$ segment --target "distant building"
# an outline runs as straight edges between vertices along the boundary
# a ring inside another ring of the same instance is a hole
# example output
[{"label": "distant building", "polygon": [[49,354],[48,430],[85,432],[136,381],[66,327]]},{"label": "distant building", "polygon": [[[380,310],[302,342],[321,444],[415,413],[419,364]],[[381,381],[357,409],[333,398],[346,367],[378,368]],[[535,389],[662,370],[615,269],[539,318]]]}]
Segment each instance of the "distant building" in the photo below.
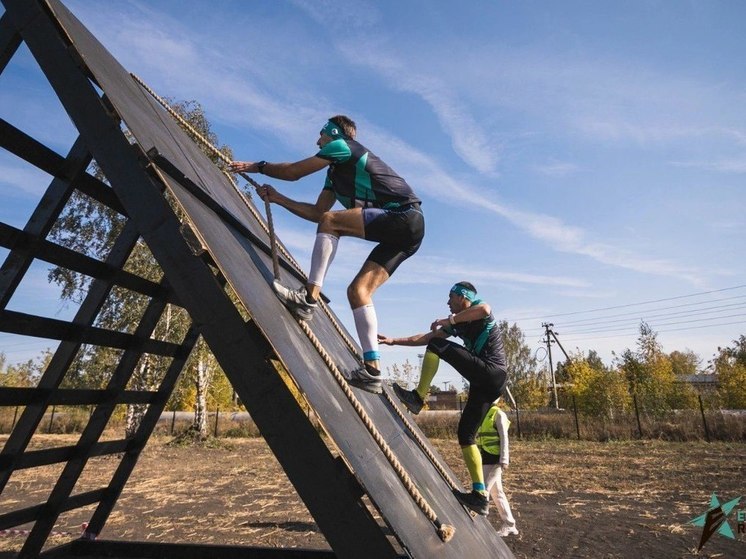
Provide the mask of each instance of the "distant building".
[{"label": "distant building", "polygon": [[717,389],[718,383],[717,374],[711,374],[679,375],[678,374],[676,381],[682,383],[688,384],[701,393],[713,392]]},{"label": "distant building", "polygon": [[458,399],[458,394],[456,389],[446,391],[442,391],[430,394],[427,399],[427,403],[428,409],[435,410],[453,410],[460,409]]}]

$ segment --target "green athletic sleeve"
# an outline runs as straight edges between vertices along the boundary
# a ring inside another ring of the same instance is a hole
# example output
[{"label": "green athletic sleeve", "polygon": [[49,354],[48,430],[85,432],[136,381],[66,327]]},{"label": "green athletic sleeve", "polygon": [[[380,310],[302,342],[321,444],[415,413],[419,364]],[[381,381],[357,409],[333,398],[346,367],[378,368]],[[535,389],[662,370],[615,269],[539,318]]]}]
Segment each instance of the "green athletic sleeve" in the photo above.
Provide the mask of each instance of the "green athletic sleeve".
[{"label": "green athletic sleeve", "polygon": [[343,138],[339,138],[330,142],[320,149],[316,156],[334,163],[342,163],[348,160],[351,156],[351,151],[347,143]]}]

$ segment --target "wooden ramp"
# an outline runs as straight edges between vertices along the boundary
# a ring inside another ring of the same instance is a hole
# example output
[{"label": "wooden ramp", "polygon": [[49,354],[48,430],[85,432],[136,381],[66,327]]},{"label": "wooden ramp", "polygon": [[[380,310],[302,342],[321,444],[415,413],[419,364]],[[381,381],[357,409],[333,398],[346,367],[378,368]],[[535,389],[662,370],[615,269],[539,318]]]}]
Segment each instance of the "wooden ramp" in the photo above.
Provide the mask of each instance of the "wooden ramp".
[{"label": "wooden ramp", "polygon": [[[380,396],[347,387],[343,374],[358,365],[360,349],[326,304],[305,328],[278,301],[271,288],[273,274],[266,224],[250,200],[211,162],[158,103],[58,0],[2,0],[6,10],[0,21],[0,72],[24,41],[80,134],[67,156],[60,156],[8,122],[0,122],[1,147],[55,177],[23,231],[0,223],[0,245],[11,250],[0,272],[0,331],[62,340],[36,389],[0,388],[0,406],[26,406],[0,455],[0,492],[15,470],[60,462],[65,469],[44,503],[18,510],[0,510],[0,529],[33,524],[20,557],[38,557],[60,514],[80,507],[95,506],[84,539],[43,553],[50,556],[185,557],[301,557],[301,550],[232,549],[188,544],[174,547],[106,542],[98,539],[198,337],[202,334],[333,551],[306,553],[308,557],[372,558],[509,558],[513,556],[486,519],[469,515],[451,495],[457,478],[386,389]],[[12,312],[6,305],[34,259],[41,259],[93,277],[86,299],[70,322]],[[127,218],[107,261],[98,261],[45,240],[73,191],[81,191]],[[92,405],[91,419],[75,447],[29,452],[27,446],[48,408],[57,404]],[[118,348],[121,356],[108,386],[100,390],[59,389],[80,347],[86,343]],[[116,286],[150,297],[150,304],[134,332],[126,335],[93,326],[108,292]],[[116,404],[148,403],[148,412],[134,438],[102,442],[98,440]],[[91,457],[121,453],[122,460],[107,487],[78,493],[76,483]],[[187,309],[193,325],[179,343],[158,342],[150,335],[169,302]],[[138,361],[147,353],[171,359],[157,391],[126,390]],[[165,274],[158,284],[123,270],[128,256],[138,239],[143,238]],[[319,434],[272,363],[281,362],[321,422],[328,439]],[[304,273],[281,246],[281,281],[296,287],[304,282]],[[93,158],[107,177],[108,186],[85,171]]]}]

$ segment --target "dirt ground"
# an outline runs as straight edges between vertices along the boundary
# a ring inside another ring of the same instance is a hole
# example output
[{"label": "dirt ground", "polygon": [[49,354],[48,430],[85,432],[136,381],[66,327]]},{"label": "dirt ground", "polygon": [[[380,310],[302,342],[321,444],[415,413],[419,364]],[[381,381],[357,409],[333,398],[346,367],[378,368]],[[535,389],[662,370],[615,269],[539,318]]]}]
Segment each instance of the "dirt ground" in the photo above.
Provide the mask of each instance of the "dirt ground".
[{"label": "dirt ground", "polygon": [[[746,534],[740,533],[734,541],[716,533],[697,554],[702,529],[686,523],[707,510],[712,492],[724,503],[739,496],[745,497],[727,519],[736,533],[738,509],[746,516],[746,444],[673,443],[654,441],[607,443],[512,440],[511,466],[505,477],[505,485],[521,534],[506,539],[516,558],[746,558]],[[116,539],[314,548],[323,549],[328,545],[262,439],[223,439],[219,448],[166,446],[166,438],[157,438],[148,445],[101,538]],[[57,466],[16,472],[0,499],[0,513],[41,502],[61,471]],[[118,457],[94,458],[75,492],[104,486],[118,462]],[[50,542],[55,546],[73,538],[93,509],[63,515]],[[467,478],[457,443],[449,440],[434,441],[444,458],[465,482]],[[23,534],[0,534],[0,551],[18,550],[25,539]],[[38,444],[58,446],[75,442],[72,437],[50,436],[39,440]],[[489,518],[496,527],[500,521],[493,509]]]}]

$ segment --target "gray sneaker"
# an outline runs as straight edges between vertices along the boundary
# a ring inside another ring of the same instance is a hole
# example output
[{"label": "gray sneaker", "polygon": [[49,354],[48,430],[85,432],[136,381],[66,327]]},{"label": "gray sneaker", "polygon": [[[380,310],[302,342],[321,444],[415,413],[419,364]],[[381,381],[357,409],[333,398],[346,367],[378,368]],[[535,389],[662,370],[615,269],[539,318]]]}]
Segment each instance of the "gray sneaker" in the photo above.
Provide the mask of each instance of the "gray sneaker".
[{"label": "gray sneaker", "polygon": [[313,313],[318,306],[316,302],[310,304],[306,298],[306,288],[302,287],[296,290],[289,289],[278,282],[279,281],[273,281],[273,288],[277,296],[280,300],[293,314],[298,319],[306,321],[311,320]]},{"label": "gray sneaker", "polygon": [[487,516],[489,509],[489,501],[487,496],[473,489],[470,493],[465,493],[461,492],[456,489],[453,489],[453,494],[462,505],[480,515]]},{"label": "gray sneaker", "polygon": [[417,415],[422,409],[424,405],[424,401],[415,390],[407,390],[396,383],[394,383],[392,388],[398,398],[411,413]]},{"label": "gray sneaker", "polygon": [[349,376],[348,383],[353,386],[374,394],[378,394],[382,393],[382,384],[380,372],[370,365],[365,364],[349,372]]}]

